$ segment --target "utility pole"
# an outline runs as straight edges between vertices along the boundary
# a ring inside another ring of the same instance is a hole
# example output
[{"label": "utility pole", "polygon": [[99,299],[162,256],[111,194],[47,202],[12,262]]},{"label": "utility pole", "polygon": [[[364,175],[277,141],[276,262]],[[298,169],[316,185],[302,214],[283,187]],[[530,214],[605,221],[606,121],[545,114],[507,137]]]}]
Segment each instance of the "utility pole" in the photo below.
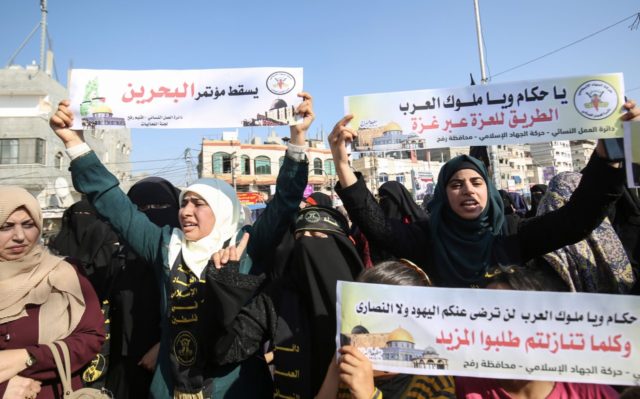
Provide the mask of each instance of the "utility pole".
[{"label": "utility pole", "polygon": [[47,0],[40,0],[41,10],[41,32],[40,55],[40,70],[44,72],[46,67],[45,65],[46,61],[45,60],[46,48],[47,26]]},{"label": "utility pole", "polygon": [[[481,70],[481,83],[485,85],[488,81],[486,74],[483,39],[481,25],[479,9],[479,0],[474,0],[474,7],[476,23],[476,29],[480,64]],[[500,172],[498,162],[498,153],[496,145],[488,146],[490,162],[492,173],[492,179],[497,187],[500,188]]]}]

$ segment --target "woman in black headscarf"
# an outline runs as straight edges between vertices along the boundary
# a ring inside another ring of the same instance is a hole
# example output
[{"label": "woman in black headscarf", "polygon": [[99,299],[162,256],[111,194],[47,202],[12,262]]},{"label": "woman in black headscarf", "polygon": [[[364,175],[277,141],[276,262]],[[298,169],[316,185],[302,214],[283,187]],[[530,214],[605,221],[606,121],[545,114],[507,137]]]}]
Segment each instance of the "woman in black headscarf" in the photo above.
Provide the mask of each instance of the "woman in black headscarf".
[{"label": "woman in black headscarf", "polygon": [[[427,215],[425,211],[417,205],[409,191],[400,183],[396,181],[388,181],[381,185],[378,190],[379,202],[381,208],[386,218],[400,221],[405,224],[427,219]],[[372,265],[387,260],[396,258],[388,251],[379,246],[368,243]],[[364,234],[365,239],[367,234]]]},{"label": "woman in black headscarf", "polygon": [[[441,168],[433,199],[429,204],[430,219],[406,225],[386,218],[362,179],[356,177],[349,164],[345,144],[357,137],[357,132],[347,126],[353,116],[349,115],[337,123],[329,137],[333,158],[339,178],[337,190],[353,222],[360,226],[373,245],[380,245],[399,257],[406,258],[421,266],[434,279],[435,285],[457,287],[471,287],[483,285],[488,267],[518,264],[580,240],[602,222],[607,209],[622,193],[624,176],[622,170],[615,167],[607,160],[603,145],[600,141],[584,172],[584,176],[569,203],[560,209],[522,223],[516,234],[505,235],[502,231],[504,220],[502,201],[483,164],[474,158],[464,155],[453,158]],[[629,102],[624,105],[629,111],[620,118],[627,120],[640,116],[640,109],[634,108],[635,103]]]},{"label": "woman in black headscarf", "polygon": [[[353,281],[364,268],[355,246],[348,235],[348,224],[343,215],[333,208],[317,206],[307,206],[299,212],[295,222],[294,233],[295,242],[284,274],[272,283],[244,309],[217,308],[223,314],[217,319],[224,320],[229,333],[222,339],[226,344],[216,345],[219,351],[216,355],[221,363],[236,362],[255,352],[265,340],[272,341],[274,353],[274,390],[282,397],[312,398],[319,390],[330,362],[336,350],[335,342],[336,324],[336,284],[338,280]],[[214,292],[223,292],[223,286],[232,291],[244,285],[244,276],[236,274],[232,265],[216,271],[212,279],[219,287]]]},{"label": "woman in black headscarf", "polygon": [[[111,292],[111,323],[110,364],[107,375],[106,387],[119,399],[136,398],[144,398],[149,396],[149,388],[156,363],[159,348],[161,316],[160,311],[161,298],[159,277],[154,274],[154,267],[140,258],[124,244],[123,249],[119,255],[122,261]],[[151,222],[159,226],[169,225],[175,228],[179,227],[178,215],[180,191],[167,180],[157,177],[148,177],[138,182],[131,187],[127,195],[140,211],[144,212]]]},{"label": "woman in black headscarf", "polygon": [[427,219],[426,212],[414,201],[410,192],[400,183],[396,181],[388,181],[381,185],[378,191],[380,205],[387,218],[400,220],[407,224],[421,220]]},{"label": "woman in black headscarf", "polygon": [[119,239],[108,223],[99,218],[95,209],[88,200],[84,199],[69,207],[63,214],[61,230],[49,246],[53,251],[62,256],[70,257],[72,262],[80,268],[89,279],[101,301],[107,300],[109,287],[113,280],[115,271],[112,267],[112,263],[116,256],[119,249]]},{"label": "woman in black headscarf", "polygon": [[512,200],[511,196],[506,191],[501,189],[499,193],[502,198],[505,218],[505,222],[503,225],[503,232],[506,234],[513,234],[517,232],[517,227],[520,221],[520,217],[518,215],[515,211],[515,207]]},{"label": "woman in black headscarf", "polygon": [[528,218],[536,216],[537,212],[537,208],[540,201],[546,192],[548,187],[544,184],[538,184],[531,186],[530,193],[531,191],[531,205],[530,209],[526,212],[525,217]]}]

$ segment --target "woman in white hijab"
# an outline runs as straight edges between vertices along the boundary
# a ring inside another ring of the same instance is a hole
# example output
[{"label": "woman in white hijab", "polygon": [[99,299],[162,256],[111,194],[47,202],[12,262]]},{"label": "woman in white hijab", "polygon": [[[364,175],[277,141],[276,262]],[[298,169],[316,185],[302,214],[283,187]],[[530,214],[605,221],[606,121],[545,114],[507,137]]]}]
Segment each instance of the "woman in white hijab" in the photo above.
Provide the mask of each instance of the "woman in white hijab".
[{"label": "woman in white hijab", "polygon": [[[210,356],[216,344],[218,320],[213,320],[208,307],[226,305],[208,300],[207,272],[214,267],[211,260],[221,249],[234,244],[241,235],[244,222],[243,212],[233,188],[223,181],[215,179],[201,179],[185,189],[180,196],[181,206],[179,213],[180,229],[160,228],[152,223],[135,207],[118,187],[118,180],[107,171],[77,132],[69,129],[74,119],[67,101],[62,101],[50,122],[51,127],[63,141],[72,160],[70,168],[76,189],[86,194],[89,200],[138,254],[149,262],[157,265],[158,277],[164,285],[166,311],[164,317],[159,363],[151,390],[154,398],[263,398],[272,397],[271,379],[264,360],[254,356],[240,363],[222,367],[215,365]],[[259,275],[263,270],[259,260],[275,246],[297,212],[307,181],[308,167],[305,134],[314,118],[311,95],[300,93],[303,101],[296,110],[304,119],[300,124],[291,127],[291,136],[284,163],[280,169],[275,196],[261,217],[252,227],[246,255],[241,258],[238,266],[241,273]]]}]

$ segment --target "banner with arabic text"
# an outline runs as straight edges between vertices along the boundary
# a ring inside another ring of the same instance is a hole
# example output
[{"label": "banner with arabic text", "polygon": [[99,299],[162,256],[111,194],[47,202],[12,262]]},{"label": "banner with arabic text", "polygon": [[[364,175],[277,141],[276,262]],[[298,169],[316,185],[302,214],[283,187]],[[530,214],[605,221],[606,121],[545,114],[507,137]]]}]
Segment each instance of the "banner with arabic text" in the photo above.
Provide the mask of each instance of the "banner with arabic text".
[{"label": "banner with arabic text", "polygon": [[634,296],[599,294],[397,286],[344,282],[339,282],[337,287],[338,301],[338,343],[355,345],[371,360],[376,370],[409,374],[448,375],[531,380],[543,380],[628,385],[640,384],[640,297]]},{"label": "banner with arabic text", "polygon": [[210,128],[287,125],[296,123],[295,106],[301,102],[296,93],[301,92],[303,85],[302,68],[273,68],[214,69],[208,70],[92,70],[78,69],[72,70],[69,85],[71,105],[75,116],[73,128]]},{"label": "banner with arabic text", "polygon": [[640,188],[640,121],[632,121],[634,122],[625,123],[624,149],[625,153],[626,167],[628,186],[631,187]]},{"label": "banner with arabic text", "polygon": [[355,151],[379,151],[480,145],[519,144],[563,140],[572,140],[623,137],[622,123],[618,120],[624,101],[624,87],[621,73],[555,79],[535,80],[500,84],[478,85],[461,88],[423,90],[347,96],[344,100],[346,113],[354,113],[354,118],[350,125],[358,130],[358,137],[354,144]]}]

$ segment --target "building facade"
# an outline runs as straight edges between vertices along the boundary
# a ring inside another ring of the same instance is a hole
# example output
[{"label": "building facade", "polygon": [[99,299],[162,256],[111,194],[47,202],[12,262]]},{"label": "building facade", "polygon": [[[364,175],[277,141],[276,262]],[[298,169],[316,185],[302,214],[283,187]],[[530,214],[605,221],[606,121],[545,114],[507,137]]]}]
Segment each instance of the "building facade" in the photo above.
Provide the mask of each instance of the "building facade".
[{"label": "building facade", "polygon": [[[46,221],[44,235],[49,230],[57,230],[57,225],[64,209],[79,199],[81,195],[73,190],[69,170],[69,160],[65,153],[64,145],[51,129],[48,121],[60,100],[69,97],[65,88],[36,66],[32,65],[27,67],[13,66],[0,70],[0,180],[2,185],[17,185],[25,188],[38,199],[43,210]],[[125,129],[103,130],[85,131],[84,137],[87,142],[111,171],[121,180],[128,180],[131,174],[130,170],[129,155],[131,148],[130,130]]]},{"label": "building facade", "polygon": [[[243,143],[232,136],[230,140],[220,140],[202,139],[202,150],[199,157],[198,172],[200,178],[219,178],[234,186],[238,192],[257,191],[265,193],[271,193],[281,166],[284,161],[286,146],[286,140],[278,137],[272,133],[264,142],[259,138],[252,139],[250,143]],[[337,179],[331,153],[320,140],[308,140],[309,147],[307,155],[309,160],[309,176],[308,183],[314,186],[315,191],[329,190]]]}]

